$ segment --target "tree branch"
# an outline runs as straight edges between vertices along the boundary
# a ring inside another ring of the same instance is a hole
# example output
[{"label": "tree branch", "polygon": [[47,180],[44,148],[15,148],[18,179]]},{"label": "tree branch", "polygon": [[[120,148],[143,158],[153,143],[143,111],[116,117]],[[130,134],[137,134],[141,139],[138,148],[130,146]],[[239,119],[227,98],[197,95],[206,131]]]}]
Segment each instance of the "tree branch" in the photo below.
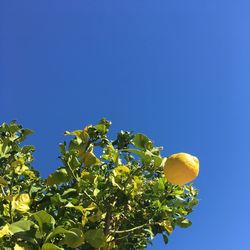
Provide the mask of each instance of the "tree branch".
[{"label": "tree branch", "polygon": [[109,207],[105,217],[105,225],[104,232],[105,236],[107,236],[109,232],[110,225],[111,219],[111,208]]},{"label": "tree branch", "polygon": [[144,228],[142,227],[153,225],[151,224],[145,224],[129,229],[118,231],[120,230],[116,231],[111,231],[112,233],[119,234],[132,232],[139,229]]}]

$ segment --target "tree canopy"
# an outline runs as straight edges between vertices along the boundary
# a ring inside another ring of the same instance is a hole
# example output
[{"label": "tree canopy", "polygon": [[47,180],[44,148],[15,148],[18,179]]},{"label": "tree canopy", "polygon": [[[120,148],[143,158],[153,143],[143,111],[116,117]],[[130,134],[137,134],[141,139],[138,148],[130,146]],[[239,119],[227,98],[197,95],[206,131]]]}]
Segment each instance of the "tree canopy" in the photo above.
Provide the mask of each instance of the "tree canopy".
[{"label": "tree canopy", "polygon": [[152,240],[157,234],[161,234],[167,245],[169,236],[177,225],[184,228],[191,226],[191,222],[186,216],[193,211],[193,207],[197,204],[197,190],[191,184],[179,186],[171,184],[164,176],[163,169],[166,157],[161,156],[162,147],[156,147],[151,139],[143,134],[124,131],[120,131],[114,139],[109,139],[107,134],[112,123],[102,118],[97,125],[88,125],[83,129],[65,132],[67,139],[59,145],[61,164],[56,171],[52,173],[45,179],[40,177],[39,172],[32,166],[34,146],[24,144],[25,139],[32,131],[24,128],[15,121],[3,123],[0,127],[0,249],[26,250],[31,249],[42,250],[79,249],[85,250],[98,249],[106,250],[117,249],[144,249],[148,244],[152,244]]}]

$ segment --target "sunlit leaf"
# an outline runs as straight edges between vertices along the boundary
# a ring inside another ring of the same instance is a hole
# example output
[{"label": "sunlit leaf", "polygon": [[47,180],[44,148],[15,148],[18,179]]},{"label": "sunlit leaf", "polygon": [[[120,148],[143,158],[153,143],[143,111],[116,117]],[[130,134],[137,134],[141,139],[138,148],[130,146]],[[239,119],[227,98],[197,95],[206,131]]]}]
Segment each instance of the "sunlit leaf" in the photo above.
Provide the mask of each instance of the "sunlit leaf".
[{"label": "sunlit leaf", "polygon": [[51,243],[47,243],[43,244],[43,245],[41,250],[63,250],[63,248],[61,248]]},{"label": "sunlit leaf", "polygon": [[20,212],[27,212],[30,208],[29,206],[31,202],[29,194],[25,193],[21,194],[19,194],[14,196],[12,202],[12,209],[17,210]]},{"label": "sunlit leaf", "polygon": [[32,221],[26,220],[20,220],[18,221],[13,223],[9,225],[9,231],[12,233],[10,234],[15,234],[17,233],[29,231],[34,224]]}]

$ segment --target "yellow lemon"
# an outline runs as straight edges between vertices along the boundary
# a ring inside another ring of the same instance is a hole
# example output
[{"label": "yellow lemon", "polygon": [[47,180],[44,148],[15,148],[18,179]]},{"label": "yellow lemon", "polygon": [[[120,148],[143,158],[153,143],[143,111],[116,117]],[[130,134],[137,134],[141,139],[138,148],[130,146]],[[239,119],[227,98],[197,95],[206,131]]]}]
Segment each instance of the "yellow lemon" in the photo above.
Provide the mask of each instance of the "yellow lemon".
[{"label": "yellow lemon", "polygon": [[168,181],[173,184],[178,185],[183,185],[194,180],[198,175],[199,173],[199,160],[195,156],[185,153],[176,153],[178,154],[174,154],[167,158],[167,159],[164,166],[164,173]]}]

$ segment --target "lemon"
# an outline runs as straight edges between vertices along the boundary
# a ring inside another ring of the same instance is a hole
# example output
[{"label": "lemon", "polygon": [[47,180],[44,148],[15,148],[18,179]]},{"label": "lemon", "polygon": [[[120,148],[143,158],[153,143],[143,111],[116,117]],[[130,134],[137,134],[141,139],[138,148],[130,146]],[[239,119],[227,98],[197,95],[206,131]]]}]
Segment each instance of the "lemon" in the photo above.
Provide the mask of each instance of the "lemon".
[{"label": "lemon", "polygon": [[185,153],[176,153],[178,154],[174,154],[167,158],[167,159],[164,165],[164,173],[167,180],[171,183],[177,185],[183,185],[194,180],[198,175],[199,173],[199,162],[198,158],[192,155]]}]

